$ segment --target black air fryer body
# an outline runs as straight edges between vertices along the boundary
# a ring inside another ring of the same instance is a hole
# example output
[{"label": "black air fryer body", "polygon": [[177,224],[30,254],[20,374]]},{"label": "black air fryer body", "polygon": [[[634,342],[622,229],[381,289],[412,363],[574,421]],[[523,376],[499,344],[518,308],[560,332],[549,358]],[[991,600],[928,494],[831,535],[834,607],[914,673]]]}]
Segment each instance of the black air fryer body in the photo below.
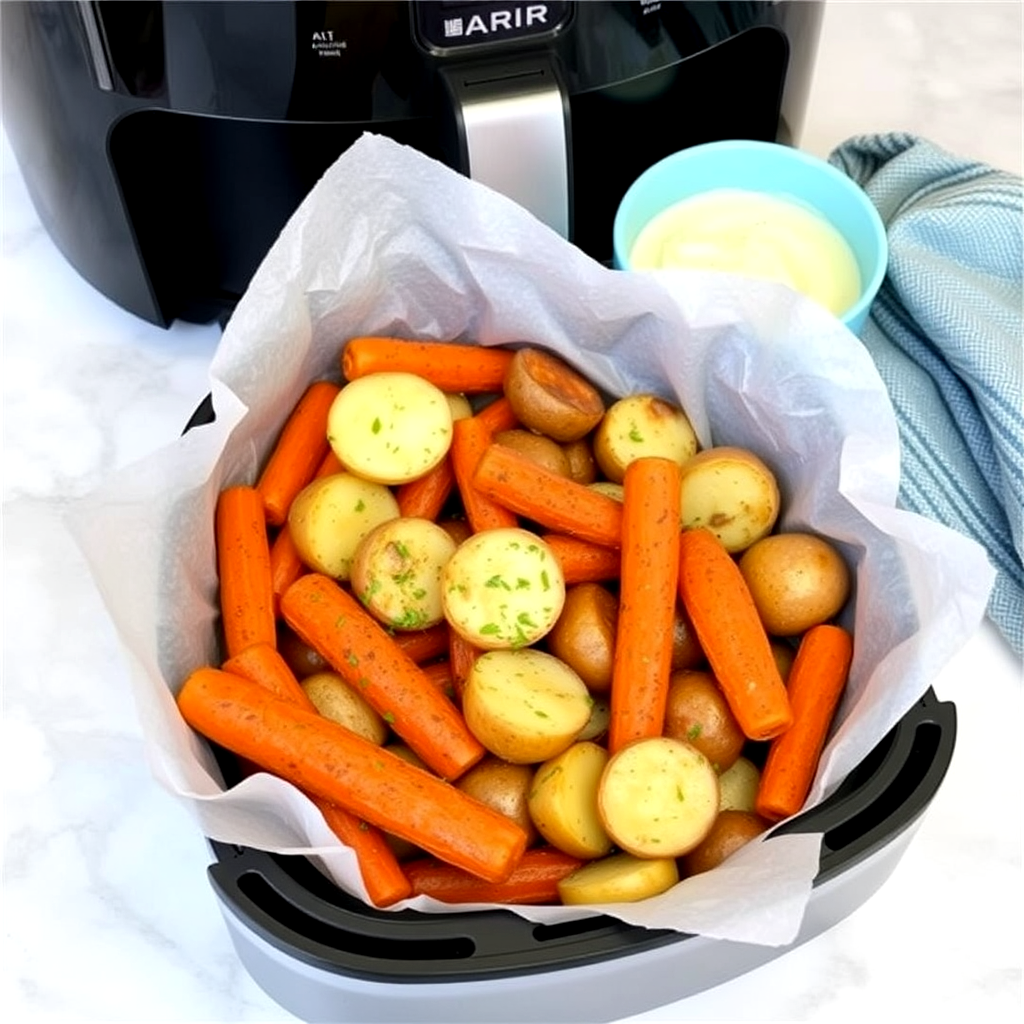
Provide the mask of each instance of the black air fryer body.
[{"label": "black air fryer body", "polygon": [[625,0],[621,2],[300,2],[4,2],[2,2],[4,125],[41,219],[71,263],[104,294],[140,316],[164,326],[176,318],[207,321],[231,308],[290,214],[328,166],[364,131],[389,135],[511,195],[595,258],[610,260],[613,211],[632,179],[653,162],[688,145],[734,137],[792,142],[800,129],[820,23],[820,3]]}]

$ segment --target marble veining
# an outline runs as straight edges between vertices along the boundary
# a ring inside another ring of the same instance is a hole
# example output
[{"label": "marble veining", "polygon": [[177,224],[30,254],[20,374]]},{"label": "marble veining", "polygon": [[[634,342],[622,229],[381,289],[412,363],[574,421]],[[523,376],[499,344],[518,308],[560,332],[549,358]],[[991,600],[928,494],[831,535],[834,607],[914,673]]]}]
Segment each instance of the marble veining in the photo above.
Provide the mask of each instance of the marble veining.
[{"label": "marble veining", "polygon": [[[89,573],[62,521],[68,502],[177,436],[207,389],[207,372],[218,338],[217,327],[177,324],[164,332],[114,307],[70,269],[40,225],[5,139],[3,144],[4,714],[4,927],[0,1003],[13,1021],[283,1022],[296,1019],[271,1000],[238,962],[205,875],[209,850],[187,812],[168,795],[149,772],[118,643]],[[898,867],[880,890],[831,931],[756,970],[685,1001],[629,1018],[636,1021],[730,1020],[859,1021],[870,1018],[1018,1020],[1021,1008],[1021,818],[1017,779],[1021,776],[1021,665],[986,624],[934,684],[940,698],[956,701],[959,722],[956,752],[948,776]],[[803,146],[821,155],[858,132],[914,131],[957,151],[1020,173],[1022,128],[1021,3],[838,2],[828,4]]]}]

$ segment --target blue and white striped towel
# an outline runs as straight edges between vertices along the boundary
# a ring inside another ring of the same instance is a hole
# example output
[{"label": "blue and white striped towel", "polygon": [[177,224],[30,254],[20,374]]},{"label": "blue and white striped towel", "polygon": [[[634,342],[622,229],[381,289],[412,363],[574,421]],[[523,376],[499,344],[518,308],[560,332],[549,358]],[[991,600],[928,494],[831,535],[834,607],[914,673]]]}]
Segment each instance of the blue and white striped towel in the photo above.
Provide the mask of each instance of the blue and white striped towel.
[{"label": "blue and white striped towel", "polygon": [[899,502],[904,507],[968,535],[983,545],[998,574],[987,612],[1017,653],[1024,654],[1024,309],[1022,178],[949,153],[923,138],[901,133],[857,136],[846,141],[832,153],[829,160],[861,185],[878,209],[887,228],[891,256],[886,277],[862,336],[890,393],[899,423],[902,463]]}]

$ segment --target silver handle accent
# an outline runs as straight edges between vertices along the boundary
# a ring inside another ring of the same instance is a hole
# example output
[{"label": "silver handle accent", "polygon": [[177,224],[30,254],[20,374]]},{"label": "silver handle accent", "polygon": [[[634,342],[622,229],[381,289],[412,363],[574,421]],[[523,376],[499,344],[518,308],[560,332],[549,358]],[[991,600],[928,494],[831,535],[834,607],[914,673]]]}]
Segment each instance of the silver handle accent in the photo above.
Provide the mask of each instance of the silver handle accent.
[{"label": "silver handle accent", "polygon": [[532,59],[519,64],[446,69],[442,74],[451,94],[467,176],[510,197],[565,238],[570,234],[570,186],[567,132],[568,105],[564,91],[552,64],[545,60]]},{"label": "silver handle accent", "polygon": [[87,51],[90,58],[97,85],[102,91],[113,91],[114,85],[103,40],[103,32],[95,5],[89,0],[77,0],[77,6],[82,22],[86,40]]}]

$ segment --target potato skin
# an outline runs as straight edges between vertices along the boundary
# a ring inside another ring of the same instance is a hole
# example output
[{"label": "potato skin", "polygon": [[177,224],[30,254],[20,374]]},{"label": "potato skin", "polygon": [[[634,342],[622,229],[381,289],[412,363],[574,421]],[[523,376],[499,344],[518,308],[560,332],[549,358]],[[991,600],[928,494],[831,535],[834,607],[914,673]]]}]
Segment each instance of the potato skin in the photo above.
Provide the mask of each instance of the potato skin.
[{"label": "potato skin", "polygon": [[564,448],[549,437],[519,428],[497,432],[493,438],[493,442],[511,448],[542,467],[564,477],[570,477],[570,464]]},{"label": "potato skin", "polygon": [[569,476],[573,481],[586,485],[594,482],[598,476],[598,469],[593,453],[591,439],[588,437],[584,437],[562,445],[569,465]]},{"label": "potato skin", "polygon": [[528,797],[533,783],[535,771],[533,765],[513,764],[489,754],[465,773],[454,783],[457,788],[519,824],[527,832],[529,846],[534,845],[540,838],[529,812]]},{"label": "potato skin", "polygon": [[375,744],[382,745],[388,737],[389,729],[384,719],[365,699],[336,672],[329,670],[306,676],[301,682],[301,686],[321,715],[338,723]]},{"label": "potato skin", "polygon": [[584,377],[558,356],[537,348],[525,347],[516,351],[507,371],[504,383],[504,392],[519,422],[529,429],[560,442],[570,442],[582,438],[596,426],[604,414],[604,403],[599,393]]},{"label": "potato skin", "polygon": [[546,639],[550,652],[571,666],[593,693],[605,693],[610,689],[614,656],[615,637],[618,615],[618,600],[609,590],[597,583],[581,583],[567,589],[562,612]]},{"label": "potato skin", "polygon": [[738,563],[766,630],[774,636],[785,637],[798,636],[812,626],[829,621],[843,608],[850,594],[851,584],[850,572],[840,553],[831,543],[813,534],[798,532],[789,532],[770,535],[754,543],[741,555]]},{"label": "potato skin", "polygon": [[687,877],[713,869],[735,852],[767,829],[769,823],[752,812],[736,810],[726,810],[720,812],[707,836],[699,845],[681,858],[680,864],[683,875]]},{"label": "potato skin", "polygon": [[687,741],[703,753],[719,773],[730,768],[743,751],[746,739],[712,673],[698,670],[680,670],[671,675],[665,717],[664,735]]}]

